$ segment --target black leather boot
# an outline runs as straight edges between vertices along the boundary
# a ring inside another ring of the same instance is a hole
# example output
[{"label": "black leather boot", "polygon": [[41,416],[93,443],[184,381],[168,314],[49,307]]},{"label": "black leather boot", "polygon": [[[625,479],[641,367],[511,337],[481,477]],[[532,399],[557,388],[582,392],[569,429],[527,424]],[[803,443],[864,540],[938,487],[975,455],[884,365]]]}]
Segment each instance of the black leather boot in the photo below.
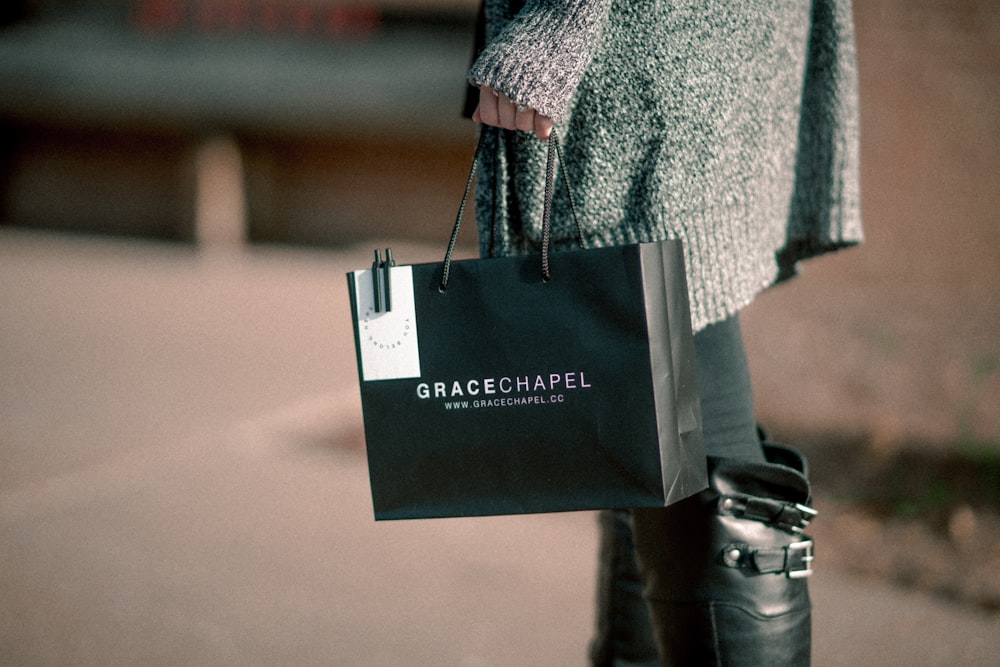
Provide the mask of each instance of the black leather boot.
[{"label": "black leather boot", "polygon": [[766,463],[710,458],[708,462],[709,490],[664,509],[637,509],[633,511],[635,545],[660,656],[664,665],[716,665],[758,667],[810,665],[811,607],[805,578],[810,575],[814,544],[802,533],[816,512],[809,507],[810,495],[805,459],[793,449],[764,444]]},{"label": "black leather boot", "polygon": [[600,546],[598,572],[596,634],[590,646],[590,667],[660,667],[657,648],[638,570],[632,540],[632,516],[628,510],[604,510],[599,513],[600,527]]}]

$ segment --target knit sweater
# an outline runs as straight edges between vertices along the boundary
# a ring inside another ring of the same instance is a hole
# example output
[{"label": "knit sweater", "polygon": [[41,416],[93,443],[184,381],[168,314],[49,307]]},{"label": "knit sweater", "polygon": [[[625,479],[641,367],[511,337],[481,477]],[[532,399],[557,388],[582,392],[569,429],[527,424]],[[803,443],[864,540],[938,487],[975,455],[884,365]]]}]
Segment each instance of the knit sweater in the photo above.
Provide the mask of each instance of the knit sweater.
[{"label": "knit sweater", "polygon": [[[862,237],[859,207],[857,79],[850,0],[546,0],[527,0],[519,11],[510,9],[511,0],[485,0],[486,43],[469,73],[470,82],[489,85],[516,102],[555,118],[565,160],[556,178],[568,180],[587,248],[678,238],[684,242],[694,330],[736,313],[767,286],[793,273],[800,259],[859,242]],[[540,244],[546,146],[530,133],[495,131],[482,158],[477,189],[477,214],[482,254],[509,254],[535,252]],[[556,183],[551,236],[556,250],[579,244],[563,184]]]}]

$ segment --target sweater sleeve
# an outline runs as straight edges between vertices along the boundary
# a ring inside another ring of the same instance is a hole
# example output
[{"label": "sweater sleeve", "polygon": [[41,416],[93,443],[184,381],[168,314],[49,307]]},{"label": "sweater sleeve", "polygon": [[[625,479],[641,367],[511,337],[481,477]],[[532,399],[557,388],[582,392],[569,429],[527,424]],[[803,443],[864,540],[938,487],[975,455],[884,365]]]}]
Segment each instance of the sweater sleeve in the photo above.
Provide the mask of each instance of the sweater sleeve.
[{"label": "sweater sleeve", "polygon": [[505,94],[515,103],[531,107],[542,114],[556,118],[566,112],[574,93],[593,57],[612,0],[528,0],[523,8],[487,44],[470,71],[469,78],[474,85],[487,85]]}]

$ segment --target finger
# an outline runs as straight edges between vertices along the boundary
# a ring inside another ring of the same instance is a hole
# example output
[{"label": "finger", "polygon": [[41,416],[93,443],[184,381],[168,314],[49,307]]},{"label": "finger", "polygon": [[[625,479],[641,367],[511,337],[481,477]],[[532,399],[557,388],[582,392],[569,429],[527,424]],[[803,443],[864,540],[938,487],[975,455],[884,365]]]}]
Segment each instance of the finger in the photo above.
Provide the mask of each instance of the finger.
[{"label": "finger", "polygon": [[534,130],[537,138],[544,141],[549,139],[554,125],[552,118],[536,113],[534,117]]},{"label": "finger", "polygon": [[479,122],[488,125],[495,126],[499,125],[498,104],[499,98],[489,86],[480,86],[479,103],[477,110],[479,117]]},{"label": "finger", "polygon": [[530,132],[535,130],[536,114],[534,110],[528,107],[517,107],[516,111],[515,120],[516,129]]},{"label": "finger", "polygon": [[505,95],[501,94],[498,101],[498,107],[499,125],[504,128],[510,130],[517,129],[516,120],[517,109],[515,104],[508,99]]}]

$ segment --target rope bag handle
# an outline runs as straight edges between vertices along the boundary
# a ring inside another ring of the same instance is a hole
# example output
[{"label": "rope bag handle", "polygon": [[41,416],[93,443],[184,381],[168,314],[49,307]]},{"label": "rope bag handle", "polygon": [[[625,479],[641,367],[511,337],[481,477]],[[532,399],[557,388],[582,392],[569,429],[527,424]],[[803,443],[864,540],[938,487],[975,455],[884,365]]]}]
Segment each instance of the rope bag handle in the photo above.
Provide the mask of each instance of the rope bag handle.
[{"label": "rope bag handle", "polygon": [[[547,283],[552,279],[549,260],[551,241],[551,214],[555,175],[555,165],[557,157],[560,164],[565,164],[557,134],[554,128],[548,140],[543,201],[541,268],[542,280]],[[442,265],[442,276],[439,288],[440,293],[447,290],[453,253],[456,245],[465,210],[477,170],[480,158],[487,142],[487,130],[483,127],[480,132],[472,163],[451,235]],[[565,173],[563,180],[570,208],[575,224],[578,242],[583,246],[583,236],[576,208]],[[497,130],[498,143],[500,130]],[[491,229],[491,238],[495,232]]]}]

